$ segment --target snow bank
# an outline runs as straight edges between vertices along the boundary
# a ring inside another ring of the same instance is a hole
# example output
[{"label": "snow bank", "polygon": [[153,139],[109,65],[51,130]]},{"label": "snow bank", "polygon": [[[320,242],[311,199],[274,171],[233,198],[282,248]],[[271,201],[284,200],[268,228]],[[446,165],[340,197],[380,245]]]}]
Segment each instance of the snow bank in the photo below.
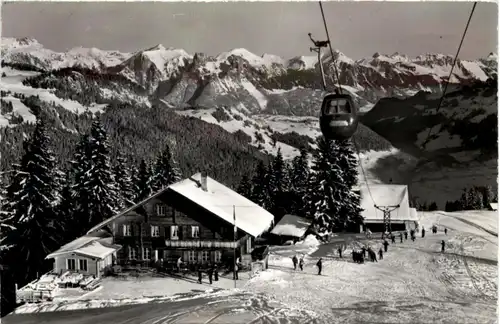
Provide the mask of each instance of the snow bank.
[{"label": "snow bank", "polygon": [[302,241],[296,243],[296,245],[301,245],[311,247],[316,247],[320,245],[321,244],[314,235],[310,234]]}]

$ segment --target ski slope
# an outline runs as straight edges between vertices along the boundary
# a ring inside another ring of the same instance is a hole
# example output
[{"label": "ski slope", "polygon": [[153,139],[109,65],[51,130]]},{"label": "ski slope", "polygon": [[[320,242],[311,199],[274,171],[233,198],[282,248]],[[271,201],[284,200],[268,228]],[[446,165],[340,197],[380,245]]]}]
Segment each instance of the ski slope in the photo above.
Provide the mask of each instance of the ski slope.
[{"label": "ski slope", "polygon": [[[136,306],[131,298],[122,303],[129,305],[118,308],[87,309],[94,307],[106,307],[110,304],[99,306],[99,300],[79,300],[60,308],[70,311],[12,315],[5,318],[5,323],[39,323],[43,322],[73,324],[121,322],[146,323],[366,323],[414,323],[416,318],[422,323],[495,323],[497,299],[497,254],[498,236],[497,213],[481,211],[452,213],[438,212],[419,213],[420,225],[428,230],[424,239],[419,233],[415,242],[408,241],[392,243],[383,259],[376,263],[354,264],[349,255],[352,248],[367,244],[377,250],[381,245],[381,239],[365,240],[359,235],[347,239],[342,236],[336,236],[327,244],[321,245],[313,238],[309,237],[295,245],[272,247],[268,270],[261,272],[237,289],[215,290],[200,285],[189,293],[167,298],[159,296],[145,300],[139,296],[136,303],[150,302]],[[291,258],[294,254],[305,255],[305,267],[303,272],[293,270]],[[315,265],[319,257],[323,257],[323,274],[318,277]],[[341,245],[346,245],[343,259],[339,259],[336,250]],[[448,250],[444,254],[440,252],[440,240],[446,240]],[[439,229],[438,234],[432,234],[429,228],[436,224]],[[446,236],[443,232],[444,226],[449,229]],[[165,286],[165,295],[170,290]],[[155,291],[159,293],[161,289],[157,287]]]}]

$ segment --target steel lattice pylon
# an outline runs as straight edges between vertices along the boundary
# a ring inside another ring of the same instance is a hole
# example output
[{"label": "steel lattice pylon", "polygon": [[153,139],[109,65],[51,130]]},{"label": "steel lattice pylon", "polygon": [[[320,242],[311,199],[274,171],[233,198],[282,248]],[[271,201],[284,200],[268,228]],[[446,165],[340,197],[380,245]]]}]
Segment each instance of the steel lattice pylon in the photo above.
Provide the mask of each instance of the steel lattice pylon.
[{"label": "steel lattice pylon", "polygon": [[383,220],[385,227],[385,231],[383,234],[383,238],[385,234],[387,231],[392,237],[391,217],[391,212],[395,210],[400,207],[400,205],[388,206],[380,206],[374,205],[375,208],[381,210],[383,213]]}]

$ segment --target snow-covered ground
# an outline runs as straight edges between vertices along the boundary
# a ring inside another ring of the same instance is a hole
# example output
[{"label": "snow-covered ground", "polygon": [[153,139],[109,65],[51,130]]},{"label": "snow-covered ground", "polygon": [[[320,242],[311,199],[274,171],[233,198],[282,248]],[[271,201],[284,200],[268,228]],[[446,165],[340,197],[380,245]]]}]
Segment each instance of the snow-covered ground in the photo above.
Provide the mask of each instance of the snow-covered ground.
[{"label": "snow-covered ground", "polygon": [[[130,279],[121,284],[109,282],[107,288],[88,295],[84,301],[67,302],[66,309],[101,307],[157,301],[162,303],[149,303],[147,308],[138,305],[121,308],[120,312],[104,309],[91,313],[88,309],[66,316],[50,313],[39,314],[40,319],[50,319],[50,323],[77,323],[94,323],[98,319],[102,321],[106,318],[141,323],[165,322],[174,323],[207,323],[211,320],[216,323],[414,323],[415,319],[427,323],[496,323],[497,289],[498,214],[494,212],[478,211],[453,213],[437,212],[419,213],[420,224],[428,231],[423,239],[419,234],[415,242],[408,241],[392,243],[382,259],[375,263],[356,264],[352,262],[349,254],[353,247],[367,244],[378,250],[381,245],[380,239],[363,240],[358,237],[349,241],[339,236],[332,238],[331,243],[320,245],[312,236],[293,246],[272,247],[268,270],[261,272],[237,289],[200,291],[169,297],[169,292],[180,292],[181,286],[186,285],[186,290],[205,289],[204,285],[181,282],[162,285],[153,279],[149,282],[142,279],[140,286]],[[304,271],[293,270],[291,258],[295,254],[306,257]],[[30,316],[19,316],[6,317],[6,323],[29,323]],[[315,265],[319,257],[323,258],[323,273],[319,276]],[[347,242],[343,260],[338,257],[336,249]],[[440,240],[445,240],[447,248],[446,253],[440,253]],[[439,234],[432,234],[429,228],[433,225],[438,225]],[[443,231],[444,227],[449,228],[446,236]]]}]

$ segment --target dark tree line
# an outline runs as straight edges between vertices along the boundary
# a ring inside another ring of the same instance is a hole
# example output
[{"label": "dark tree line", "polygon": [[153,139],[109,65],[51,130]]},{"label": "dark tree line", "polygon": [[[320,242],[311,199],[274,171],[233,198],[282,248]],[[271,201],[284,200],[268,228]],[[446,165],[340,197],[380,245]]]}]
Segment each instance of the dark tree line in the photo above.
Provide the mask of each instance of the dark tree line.
[{"label": "dark tree line", "polygon": [[271,212],[278,220],[287,213],[311,218],[319,228],[339,231],[352,229],[362,222],[360,203],[360,196],[352,190],[357,184],[357,162],[354,149],[348,141],[327,141],[321,137],[317,140],[318,149],[314,151],[313,156],[312,166],[309,165],[308,153],[304,147],[298,156],[290,163],[284,161],[280,149],[274,159],[267,165],[263,162],[259,163],[255,170],[253,177],[243,177],[237,190],[241,194]]},{"label": "dark tree line", "polygon": [[73,157],[66,170],[61,170],[58,166],[52,147],[55,141],[48,136],[48,126],[39,118],[31,136],[23,140],[23,153],[18,163],[14,164],[1,188],[0,224],[1,228],[1,268],[9,270],[15,282],[22,286],[53,268],[44,257],[64,244],[84,234],[91,228],[126,207],[179,180],[181,175],[168,144],[158,155],[153,165],[142,159],[138,172],[132,161],[128,161],[123,155],[119,154],[111,161],[108,136],[99,120],[92,122],[89,132],[82,134],[73,152]]},{"label": "dark tree line", "polygon": [[451,212],[455,211],[470,210],[479,210],[489,208],[490,203],[498,202],[497,194],[494,193],[491,186],[475,186],[468,189],[464,187],[462,194],[460,198],[454,201],[447,201],[445,207],[445,211]]}]

